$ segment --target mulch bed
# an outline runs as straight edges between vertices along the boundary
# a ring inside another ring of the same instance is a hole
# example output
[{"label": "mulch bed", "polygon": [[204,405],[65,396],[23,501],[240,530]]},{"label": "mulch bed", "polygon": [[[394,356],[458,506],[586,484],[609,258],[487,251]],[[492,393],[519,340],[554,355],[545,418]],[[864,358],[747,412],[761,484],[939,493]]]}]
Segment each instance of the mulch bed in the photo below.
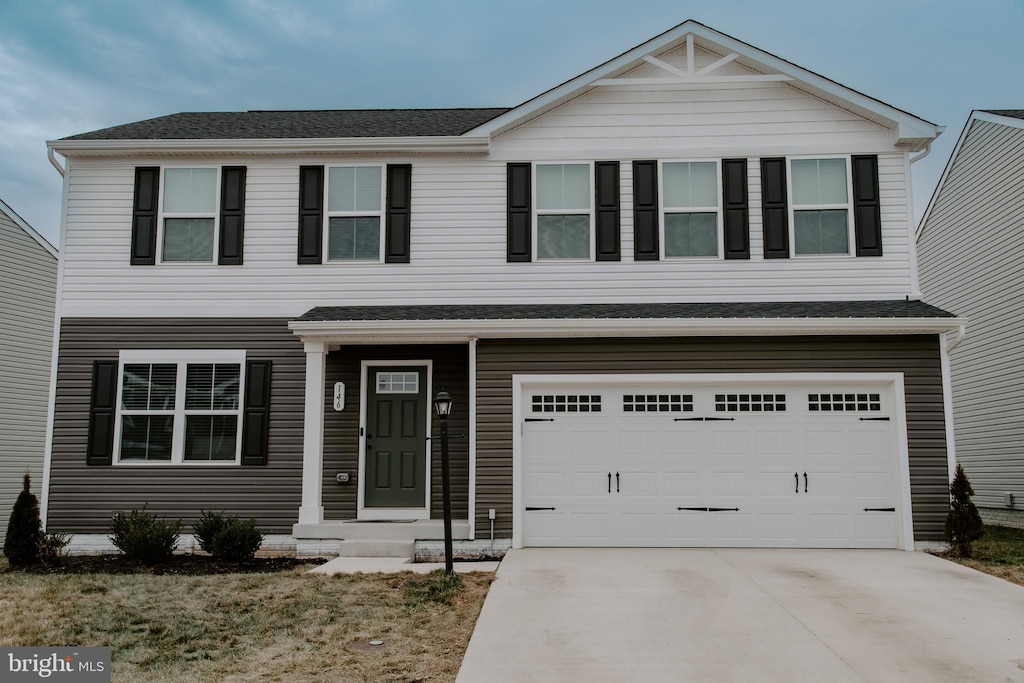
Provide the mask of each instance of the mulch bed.
[{"label": "mulch bed", "polygon": [[192,576],[237,573],[259,573],[288,572],[297,568],[312,567],[316,561],[291,557],[256,557],[250,563],[238,564],[216,561],[212,557],[201,555],[176,555],[167,562],[149,566],[136,563],[118,554],[66,556],[58,563],[44,563],[22,568],[7,570],[38,574],[140,574],[163,575],[188,575]]}]

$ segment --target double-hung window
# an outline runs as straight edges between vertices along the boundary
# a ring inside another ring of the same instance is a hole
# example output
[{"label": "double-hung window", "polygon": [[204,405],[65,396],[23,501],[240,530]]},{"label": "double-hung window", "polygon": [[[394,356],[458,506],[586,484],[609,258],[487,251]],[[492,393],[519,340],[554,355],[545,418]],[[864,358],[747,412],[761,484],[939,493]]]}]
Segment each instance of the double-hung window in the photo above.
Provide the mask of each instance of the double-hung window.
[{"label": "double-hung window", "polygon": [[664,257],[717,257],[720,252],[721,216],[719,182],[720,173],[718,161],[694,161],[690,162],[663,162],[662,167],[662,201],[664,240]]},{"label": "double-hung window", "polygon": [[327,193],[327,252],[329,261],[364,261],[379,262],[381,258],[382,199],[384,195],[382,166],[338,166],[328,168]]},{"label": "double-hung window", "polygon": [[115,451],[118,463],[235,464],[239,462],[240,443],[243,352],[122,352]]},{"label": "double-hung window", "polygon": [[796,158],[790,160],[790,184],[792,215],[792,233],[795,255],[828,254],[850,254],[850,197],[852,193],[850,186],[849,159],[845,157],[832,158]]},{"label": "double-hung window", "polygon": [[191,262],[212,263],[214,259],[218,202],[219,168],[188,168],[168,167],[163,169],[162,213],[163,221],[161,261],[166,262]]},{"label": "double-hung window", "polygon": [[538,259],[591,259],[593,252],[592,237],[591,164],[536,164],[535,170],[536,224],[536,253]]}]

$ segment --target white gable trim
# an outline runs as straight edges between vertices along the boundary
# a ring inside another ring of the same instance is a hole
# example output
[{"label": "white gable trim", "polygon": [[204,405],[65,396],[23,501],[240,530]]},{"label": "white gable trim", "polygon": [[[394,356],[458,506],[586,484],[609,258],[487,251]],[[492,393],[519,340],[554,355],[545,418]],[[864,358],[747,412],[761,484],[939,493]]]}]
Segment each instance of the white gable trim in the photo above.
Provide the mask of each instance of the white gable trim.
[{"label": "white gable trim", "polygon": [[846,102],[851,106],[871,113],[888,121],[894,132],[894,143],[911,144],[914,149],[923,147],[942,132],[941,127],[858,92],[692,20],[688,20],[672,29],[528,101],[466,133],[466,135],[493,135],[539,114],[548,108],[581,94],[601,81],[650,55],[661,53],[686,42],[689,48],[693,43],[692,36],[717,45],[764,66],[766,70],[787,76],[815,92]]},{"label": "white gable trim", "polygon": [[979,110],[972,110],[951,153],[938,182],[935,187],[917,228],[915,238],[919,244],[935,203],[943,189],[948,176],[975,121],[982,121],[994,123],[1010,127],[1024,129],[1024,119],[999,115]]},{"label": "white gable trim", "polygon": [[0,212],[4,213],[9,218],[19,227],[29,235],[53,257],[58,259],[58,251],[49,242],[18,215],[12,208],[0,199]]}]

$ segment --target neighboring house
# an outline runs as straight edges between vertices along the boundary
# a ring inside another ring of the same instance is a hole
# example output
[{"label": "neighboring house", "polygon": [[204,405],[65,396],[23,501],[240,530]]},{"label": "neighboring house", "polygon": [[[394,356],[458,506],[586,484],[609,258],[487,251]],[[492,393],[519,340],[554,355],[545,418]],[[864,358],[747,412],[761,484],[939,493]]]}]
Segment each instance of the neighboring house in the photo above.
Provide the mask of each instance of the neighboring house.
[{"label": "neighboring house", "polygon": [[975,491],[975,500],[985,520],[1024,528],[1024,368],[1021,336],[1024,332],[1024,110],[972,111],[924,215],[917,232],[922,288],[931,302],[965,313],[970,318],[970,332],[950,357],[957,459],[963,466]]},{"label": "neighboring house", "polygon": [[57,250],[4,202],[0,201],[0,489],[0,544],[4,539],[13,505],[23,486],[23,475],[28,470],[32,477],[31,492],[40,498],[47,431],[47,409],[50,390],[55,301],[57,285]]},{"label": "neighboring house", "polygon": [[911,159],[942,131],[936,126],[691,20],[512,109],[391,110],[183,113],[110,128],[47,143],[66,159],[60,343],[47,506],[48,526],[102,542],[112,512],[143,506],[189,523],[205,509],[256,517],[274,542],[304,552],[369,552],[355,538],[397,539],[426,552],[441,539],[440,445],[430,400],[443,387],[456,401],[451,421],[453,514],[460,553],[515,545],[900,547],[940,540],[948,506],[947,403],[944,335],[963,321],[919,300],[910,194]]}]

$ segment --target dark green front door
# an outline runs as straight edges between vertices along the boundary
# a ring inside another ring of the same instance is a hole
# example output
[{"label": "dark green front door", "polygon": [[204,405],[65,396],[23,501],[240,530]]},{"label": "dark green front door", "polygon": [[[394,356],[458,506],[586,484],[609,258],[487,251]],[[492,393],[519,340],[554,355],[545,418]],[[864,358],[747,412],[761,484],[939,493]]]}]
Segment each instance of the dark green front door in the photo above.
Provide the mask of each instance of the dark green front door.
[{"label": "dark green front door", "polygon": [[422,366],[370,366],[367,372],[367,399],[364,504],[366,508],[423,508],[426,504],[427,457],[426,423],[427,405],[426,368]]}]

